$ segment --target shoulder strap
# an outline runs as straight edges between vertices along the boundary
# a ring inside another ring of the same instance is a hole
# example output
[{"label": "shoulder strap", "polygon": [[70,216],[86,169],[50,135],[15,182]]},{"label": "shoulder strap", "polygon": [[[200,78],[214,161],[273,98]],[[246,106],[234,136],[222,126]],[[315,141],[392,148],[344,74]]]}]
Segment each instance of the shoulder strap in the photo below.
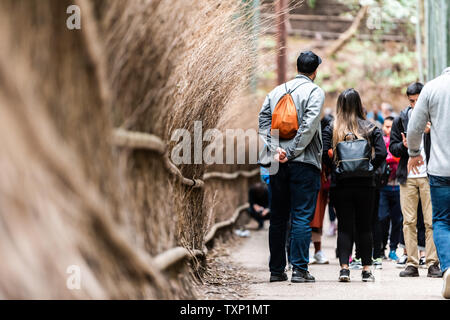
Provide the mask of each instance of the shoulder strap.
[{"label": "shoulder strap", "polygon": [[287,94],[291,94],[295,91],[300,87],[305,84],[309,82],[304,82],[302,83],[293,89],[294,90],[290,89],[288,91],[287,84],[286,82],[285,85],[285,86]]},{"label": "shoulder strap", "polygon": [[350,132],[346,134],[344,138],[344,141],[346,141],[347,137],[352,135],[353,136],[357,139],[359,139],[357,135],[351,132]]}]

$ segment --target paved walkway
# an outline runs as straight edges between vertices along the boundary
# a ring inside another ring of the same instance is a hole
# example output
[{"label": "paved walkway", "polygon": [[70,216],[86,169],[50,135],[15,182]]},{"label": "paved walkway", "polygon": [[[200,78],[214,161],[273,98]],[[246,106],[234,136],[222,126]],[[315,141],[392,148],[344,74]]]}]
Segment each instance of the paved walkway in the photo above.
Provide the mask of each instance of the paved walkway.
[{"label": "paved walkway", "polygon": [[[443,299],[441,294],[442,284],[442,279],[434,279],[426,277],[427,269],[420,269],[420,278],[401,278],[397,275],[402,270],[395,267],[395,263],[388,261],[383,261],[383,269],[373,271],[376,278],[376,283],[362,283],[360,270],[351,270],[351,283],[341,283],[337,281],[339,270],[338,259],[335,258],[335,249],[336,237],[330,238],[323,236],[323,250],[330,261],[330,265],[310,265],[310,272],[316,279],[316,283],[310,284],[294,284],[290,282],[276,283],[269,283],[268,261],[269,257],[267,225],[265,230],[259,231],[252,231],[250,238],[244,240],[241,246],[237,247],[231,256],[233,262],[243,267],[250,278],[249,295],[244,299],[273,300],[287,300],[292,299],[296,300],[315,299],[369,299],[382,300],[409,299],[426,300]],[[289,271],[289,280],[291,275]],[[313,252],[311,249],[311,257]]]}]

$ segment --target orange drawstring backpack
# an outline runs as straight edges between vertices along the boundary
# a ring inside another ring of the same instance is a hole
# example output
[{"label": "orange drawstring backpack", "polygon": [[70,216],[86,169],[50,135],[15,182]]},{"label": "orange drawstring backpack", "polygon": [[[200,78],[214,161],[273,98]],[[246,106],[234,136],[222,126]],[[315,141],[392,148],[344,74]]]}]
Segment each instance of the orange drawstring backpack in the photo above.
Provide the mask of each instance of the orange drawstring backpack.
[{"label": "orange drawstring backpack", "polygon": [[292,91],[287,89],[287,85],[285,84],[287,93],[279,100],[276,106],[272,115],[272,123],[271,130],[279,130],[279,137],[282,139],[291,139],[295,137],[298,131],[299,127],[297,110],[291,94],[305,83],[302,83]]}]

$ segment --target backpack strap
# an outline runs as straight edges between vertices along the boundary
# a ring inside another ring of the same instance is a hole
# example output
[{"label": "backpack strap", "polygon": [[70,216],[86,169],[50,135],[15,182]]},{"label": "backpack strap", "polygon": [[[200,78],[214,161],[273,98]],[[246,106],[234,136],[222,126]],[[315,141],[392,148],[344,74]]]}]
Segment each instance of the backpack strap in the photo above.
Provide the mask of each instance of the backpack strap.
[{"label": "backpack strap", "polygon": [[357,139],[359,139],[357,135],[351,132],[350,132],[346,134],[344,138],[344,141],[346,141],[348,136],[353,136]]},{"label": "backpack strap", "polygon": [[295,91],[300,87],[305,84],[309,82],[304,82],[302,83],[296,87],[294,88],[296,89],[291,90],[290,88],[288,91],[287,84],[286,82],[285,85],[285,86],[287,94],[291,94]]}]

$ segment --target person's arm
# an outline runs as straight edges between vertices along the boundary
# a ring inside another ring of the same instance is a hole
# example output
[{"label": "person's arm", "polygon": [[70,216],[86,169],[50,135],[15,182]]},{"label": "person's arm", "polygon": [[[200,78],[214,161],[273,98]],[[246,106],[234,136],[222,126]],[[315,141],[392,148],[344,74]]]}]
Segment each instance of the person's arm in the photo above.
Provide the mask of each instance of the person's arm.
[{"label": "person's arm", "polygon": [[323,151],[322,160],[325,164],[327,167],[332,168],[332,158],[330,158],[328,151],[333,148],[332,144],[333,134],[333,130],[331,125],[328,125],[322,132],[323,147]]},{"label": "person's arm", "polygon": [[254,187],[251,187],[249,191],[249,206],[256,212],[260,212],[265,209],[259,203],[258,197],[256,193],[258,193],[257,192]]},{"label": "person's arm", "polygon": [[268,94],[264,102],[261,110],[259,114],[259,134],[261,138],[265,143],[268,147],[270,151],[275,152],[277,148],[277,146],[271,136],[272,116],[270,96]]},{"label": "person's arm", "polygon": [[317,87],[311,92],[307,105],[304,111],[300,127],[295,137],[292,141],[290,146],[286,150],[286,155],[289,160],[291,160],[297,157],[304,152],[306,148],[311,142],[317,131],[321,129],[320,124],[320,117],[325,98],[325,93],[321,88]]},{"label": "person's arm", "polygon": [[389,149],[392,155],[398,158],[404,157],[408,156],[408,149],[404,146],[403,141],[402,133],[404,132],[402,122],[400,117],[396,117],[394,121],[392,126],[390,140],[390,144]]},{"label": "person's arm", "polygon": [[371,162],[374,168],[374,171],[378,169],[386,159],[388,154],[387,151],[386,145],[384,141],[382,132],[381,131],[378,127],[375,127],[372,132],[372,140],[373,146],[375,150],[375,156],[372,160]]},{"label": "person's arm", "polygon": [[408,134],[407,134],[409,153],[410,157],[415,157],[420,156],[421,153],[420,148],[423,137],[424,132],[428,122],[430,118],[429,113],[429,97],[427,93],[426,86],[422,91],[417,102],[415,107],[412,113],[411,118],[408,125]]}]

